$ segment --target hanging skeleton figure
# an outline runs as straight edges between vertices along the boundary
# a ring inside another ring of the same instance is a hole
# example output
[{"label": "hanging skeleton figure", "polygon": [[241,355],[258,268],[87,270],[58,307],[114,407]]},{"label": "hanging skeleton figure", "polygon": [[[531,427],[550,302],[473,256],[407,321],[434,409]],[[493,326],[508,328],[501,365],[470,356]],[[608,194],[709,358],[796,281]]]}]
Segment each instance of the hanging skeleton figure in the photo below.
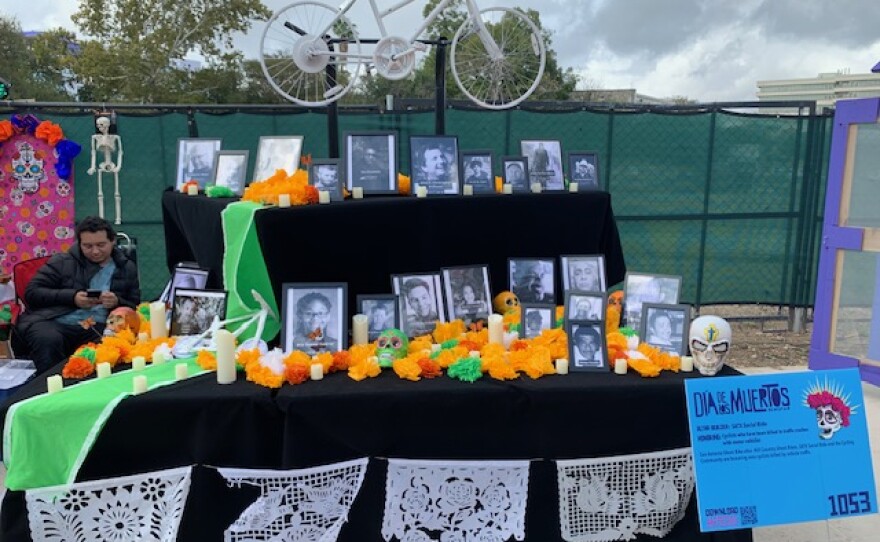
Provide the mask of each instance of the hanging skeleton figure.
[{"label": "hanging skeleton figure", "polygon": [[[121,224],[121,197],[119,189],[119,172],[122,166],[123,152],[121,137],[115,134],[110,134],[111,119],[105,116],[101,116],[96,119],[96,127],[99,133],[92,136],[91,141],[91,166],[87,171],[88,175],[93,175],[97,172],[98,177],[97,182],[98,214],[103,219],[104,217],[103,173],[111,173],[114,178],[115,213],[115,224]],[[96,153],[102,153],[103,161],[96,166]],[[116,160],[114,163],[114,152],[117,152]]]}]

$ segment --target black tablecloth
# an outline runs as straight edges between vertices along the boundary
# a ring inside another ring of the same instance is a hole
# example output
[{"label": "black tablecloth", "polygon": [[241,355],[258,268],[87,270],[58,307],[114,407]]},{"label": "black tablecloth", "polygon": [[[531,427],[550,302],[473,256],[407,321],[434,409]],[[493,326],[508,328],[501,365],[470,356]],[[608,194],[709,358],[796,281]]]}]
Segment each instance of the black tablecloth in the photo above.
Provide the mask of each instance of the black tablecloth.
[{"label": "black tablecloth", "polygon": [[[213,373],[124,400],[113,413],[80,471],[79,481],[113,477],[192,464],[260,468],[302,468],[362,457],[371,457],[364,483],[341,535],[341,541],[380,541],[387,458],[442,459],[528,459],[532,460],[526,521],[526,541],[541,542],[560,540],[555,459],[588,458],[645,452],[689,446],[683,380],[701,376],[665,373],[655,379],[643,379],[634,374],[585,373],[501,382],[487,378],[468,384],[444,377],[416,382],[403,381],[387,371],[377,378],[357,383],[344,374],[330,374],[322,381],[270,390],[241,380],[229,386],[219,386]],[[229,489],[213,469],[196,468],[179,541],[222,541],[222,532],[256,496],[255,489]],[[23,492],[7,492],[0,514],[0,534],[3,540],[29,540]],[[671,540],[751,541],[750,530],[700,535],[693,498],[686,516],[666,539]],[[45,380],[37,379],[24,386],[12,400],[20,400],[45,390]],[[736,371],[726,367],[721,375],[736,375]]]},{"label": "black tablecloth", "polygon": [[[349,286],[349,307],[353,308],[357,294],[390,293],[392,274],[432,271],[448,266],[488,264],[493,294],[508,289],[507,260],[512,257],[535,257],[556,258],[561,255],[604,254],[608,286],[623,281],[626,269],[609,193],[597,192],[429,197],[384,197],[287,208],[271,208],[256,214],[255,221],[262,250],[277,299],[281,299],[281,285],[285,282],[347,282]],[[180,261],[195,261],[212,271],[212,285],[219,287],[222,283],[223,242],[220,212],[234,200],[193,196],[167,191],[162,200],[169,270]],[[555,292],[563,291],[559,282]]]}]

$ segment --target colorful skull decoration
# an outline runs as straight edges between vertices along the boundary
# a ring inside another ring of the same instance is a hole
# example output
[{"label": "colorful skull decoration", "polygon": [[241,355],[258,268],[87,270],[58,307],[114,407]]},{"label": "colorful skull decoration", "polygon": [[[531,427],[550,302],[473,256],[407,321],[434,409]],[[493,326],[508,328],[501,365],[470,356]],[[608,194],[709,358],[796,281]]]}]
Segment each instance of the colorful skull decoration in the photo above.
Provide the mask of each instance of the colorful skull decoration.
[{"label": "colorful skull decoration", "polygon": [[46,180],[47,176],[44,170],[44,163],[41,153],[36,151],[29,143],[25,142],[17,143],[18,153],[12,160],[12,177],[19,182],[19,187],[24,193],[29,194],[37,192],[40,183]]},{"label": "colorful skull decoration", "polygon": [[519,306],[519,299],[512,291],[504,291],[496,295],[493,301],[493,307],[495,311],[501,314],[505,314],[511,311],[515,311]]},{"label": "colorful skull decoration", "polygon": [[35,213],[38,218],[43,218],[50,215],[54,209],[54,205],[50,201],[46,200],[47,201],[41,201],[38,205]]},{"label": "colorful skull decoration", "polygon": [[139,332],[140,326],[140,319],[137,313],[134,309],[127,307],[117,307],[109,313],[106,322],[106,329],[113,332],[115,334],[125,329],[129,329],[136,337]]},{"label": "colorful skull decoration", "polygon": [[377,353],[379,365],[384,368],[391,367],[394,361],[405,357],[408,352],[408,339],[405,333],[398,329],[389,329],[381,333],[377,340]]},{"label": "colorful skull decoration", "polygon": [[731,327],[727,321],[717,316],[702,316],[693,320],[690,328],[689,339],[689,346],[694,358],[694,364],[702,375],[712,376],[718,373],[724,364],[724,360],[730,348],[732,336]]}]

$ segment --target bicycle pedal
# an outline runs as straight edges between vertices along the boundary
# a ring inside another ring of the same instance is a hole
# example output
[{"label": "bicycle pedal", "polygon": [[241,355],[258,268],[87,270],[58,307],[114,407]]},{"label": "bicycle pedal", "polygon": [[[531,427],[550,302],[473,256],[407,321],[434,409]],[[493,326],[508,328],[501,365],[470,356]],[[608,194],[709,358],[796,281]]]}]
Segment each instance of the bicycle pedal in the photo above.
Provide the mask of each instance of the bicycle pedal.
[{"label": "bicycle pedal", "polygon": [[413,49],[420,52],[424,52],[427,50],[428,46],[424,43],[417,41],[413,43]]}]

